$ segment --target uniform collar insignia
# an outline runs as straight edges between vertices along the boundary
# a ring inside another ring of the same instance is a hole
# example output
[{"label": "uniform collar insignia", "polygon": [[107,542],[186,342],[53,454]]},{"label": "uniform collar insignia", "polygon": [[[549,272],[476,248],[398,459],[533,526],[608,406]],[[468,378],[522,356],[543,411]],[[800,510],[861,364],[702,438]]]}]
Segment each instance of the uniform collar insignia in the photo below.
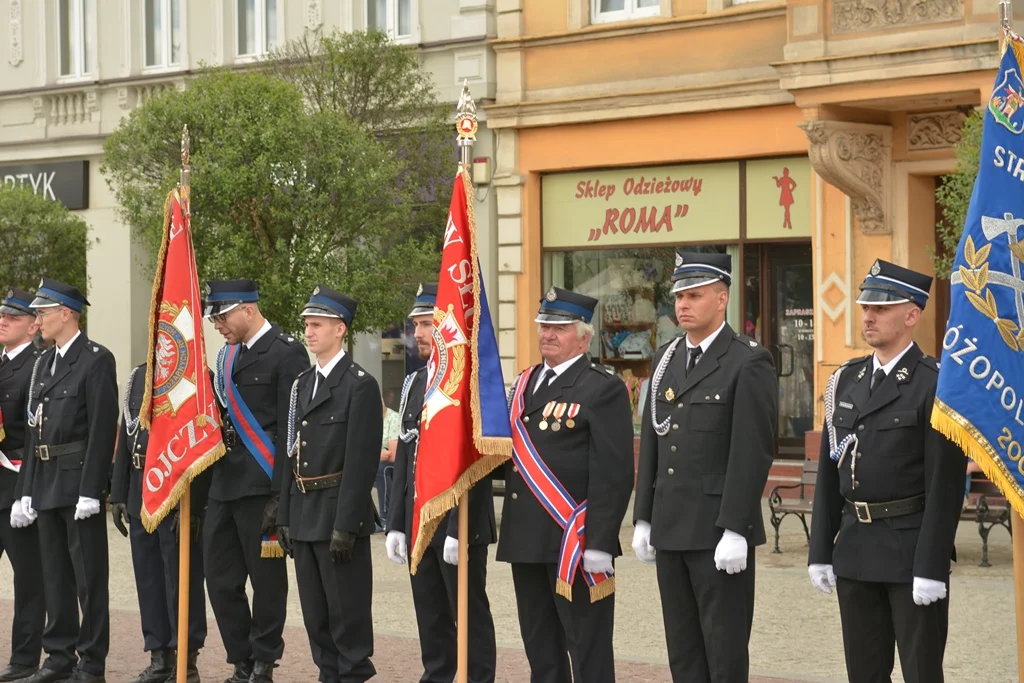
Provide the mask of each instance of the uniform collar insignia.
[{"label": "uniform collar insignia", "polygon": [[906,381],[909,376],[909,370],[905,367],[900,367],[896,374],[897,378],[900,382]]},{"label": "uniform collar insignia", "polygon": [[865,376],[867,368],[866,367],[862,367],[856,378],[858,381],[862,379]]}]

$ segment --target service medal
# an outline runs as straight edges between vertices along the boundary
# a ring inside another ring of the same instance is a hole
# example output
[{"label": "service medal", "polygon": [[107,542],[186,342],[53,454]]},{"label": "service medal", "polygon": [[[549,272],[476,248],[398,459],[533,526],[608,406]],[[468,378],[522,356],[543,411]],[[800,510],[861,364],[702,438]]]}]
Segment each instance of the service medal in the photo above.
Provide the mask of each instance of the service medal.
[{"label": "service medal", "polygon": [[551,425],[552,431],[559,431],[561,428],[561,417],[565,414],[567,407],[567,403],[558,403],[554,410],[554,414],[555,422]]},{"label": "service medal", "polygon": [[555,406],[556,401],[550,401],[545,407],[543,411],[543,416],[542,420],[538,425],[541,430],[547,430],[549,426],[548,419],[552,412]]},{"label": "service medal", "polygon": [[675,396],[674,390],[672,388],[668,388],[665,393],[665,399],[670,402],[674,400]]},{"label": "service medal", "polygon": [[578,415],[580,408],[580,404],[574,403],[569,407],[567,419],[565,423],[567,428],[571,429],[575,427],[575,422],[574,418]]}]

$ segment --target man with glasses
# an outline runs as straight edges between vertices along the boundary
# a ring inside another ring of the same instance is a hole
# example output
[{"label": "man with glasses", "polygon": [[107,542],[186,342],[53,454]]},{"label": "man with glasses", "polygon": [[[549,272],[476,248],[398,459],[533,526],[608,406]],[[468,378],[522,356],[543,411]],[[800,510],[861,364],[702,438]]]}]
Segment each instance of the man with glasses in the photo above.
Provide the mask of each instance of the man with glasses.
[{"label": "man with glasses", "polygon": [[23,513],[18,487],[20,470],[25,459],[26,425],[26,405],[33,366],[39,353],[32,343],[39,326],[31,306],[32,295],[19,289],[11,289],[0,305],[0,410],[4,435],[0,439],[0,556],[6,552],[14,573],[14,604],[11,633],[11,652],[9,666],[0,672],[0,681],[12,681],[27,677],[38,671],[41,648],[41,636],[45,622],[45,609],[38,533]]},{"label": "man with glasses", "polygon": [[[298,374],[309,367],[309,358],[300,341],[266,320],[260,310],[258,284],[251,280],[219,280],[206,283],[205,313],[228,343],[217,356],[215,388],[228,416],[224,423],[225,454],[214,466],[203,533],[205,573],[209,597],[233,673],[226,683],[267,683],[273,680],[273,671],[284,650],[282,635],[286,617],[288,584],[285,560],[275,538],[279,493],[287,467],[286,432],[291,386]],[[247,578],[254,589],[251,609],[245,589]]]},{"label": "man with glasses", "polygon": [[78,327],[83,310],[89,303],[79,289],[44,277],[30,307],[36,311],[43,338],[55,345],[38,357],[33,365],[27,415],[28,438],[21,491],[22,513],[37,524],[42,555],[42,571],[47,617],[47,635],[53,643],[42,669],[25,680],[31,683],[51,683],[57,681],[104,682],[105,662],[109,647],[108,551],[106,517],[100,514],[115,445],[118,411],[115,359],[108,350],[88,338]]}]

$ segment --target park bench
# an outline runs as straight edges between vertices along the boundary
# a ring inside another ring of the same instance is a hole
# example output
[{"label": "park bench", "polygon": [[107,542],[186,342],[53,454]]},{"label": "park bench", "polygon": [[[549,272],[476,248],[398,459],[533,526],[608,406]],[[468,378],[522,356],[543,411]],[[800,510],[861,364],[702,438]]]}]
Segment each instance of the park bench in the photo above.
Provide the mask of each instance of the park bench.
[{"label": "park bench", "polygon": [[[960,519],[976,521],[982,544],[982,558],[979,566],[986,567],[992,566],[988,560],[988,540],[991,529],[997,525],[1004,527],[1011,535],[1010,509],[1001,493],[993,483],[981,475],[971,477],[969,492]],[[775,486],[770,492],[768,502],[771,515],[770,521],[775,531],[774,553],[780,553],[779,542],[779,529],[784,518],[793,515],[800,519],[809,543],[809,530],[806,517],[812,512],[813,489],[816,479],[818,464],[817,460],[804,460],[800,483]]]}]

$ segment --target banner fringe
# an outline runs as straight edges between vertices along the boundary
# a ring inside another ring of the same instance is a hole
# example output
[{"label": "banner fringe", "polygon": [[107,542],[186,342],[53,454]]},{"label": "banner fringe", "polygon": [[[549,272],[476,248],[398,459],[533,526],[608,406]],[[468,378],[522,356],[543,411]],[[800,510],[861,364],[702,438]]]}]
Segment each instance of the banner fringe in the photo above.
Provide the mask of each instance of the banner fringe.
[{"label": "banner fringe", "polygon": [[[474,323],[471,333],[471,349],[472,359],[470,392],[471,396],[471,409],[473,424],[473,442],[476,449],[482,456],[500,456],[495,467],[512,457],[512,441],[510,437],[485,436],[481,433],[483,425],[479,391],[479,325]],[[460,166],[459,174],[462,179],[467,208],[468,230],[470,234],[471,266],[473,274],[473,296],[479,312],[480,308],[481,295],[479,257],[477,248],[474,200],[475,195],[471,179],[465,168]]]},{"label": "banner fringe", "polygon": [[570,602],[572,602],[572,586],[561,578],[556,580],[556,594],[564,598]]},{"label": "banner fringe", "polygon": [[988,440],[975,429],[971,423],[939,398],[935,398],[934,406],[931,415],[931,426],[957,445],[974,461],[978,464],[987,478],[994,483],[1017,514],[1024,516],[1024,491],[1017,484],[1004,463],[996,454]]},{"label": "banner fringe", "polygon": [[615,577],[613,575],[601,583],[590,587],[590,602],[593,603],[610,596],[615,593]]},{"label": "banner fringe", "polygon": [[3,427],[1,423],[0,426],[0,441],[3,441],[6,437],[6,435]]},{"label": "banner fringe", "polygon": [[155,532],[158,526],[167,515],[178,503],[184,494],[186,487],[190,486],[194,478],[212,465],[226,453],[226,446],[222,442],[216,446],[198,459],[185,471],[164,502],[152,515],[143,507],[141,511],[141,517],[144,528],[150,533]]},{"label": "banner fringe", "polygon": [[177,190],[172,190],[165,199],[163,225],[163,234],[157,258],[156,271],[151,297],[151,304],[149,314],[149,331],[147,364],[144,393],[139,413],[140,427],[148,431],[151,426],[152,388],[153,366],[156,350],[157,329],[161,296],[164,283],[166,261],[170,238],[170,230],[172,219],[172,203],[177,194]]},{"label": "banner fringe", "polygon": [[261,541],[261,558],[281,558],[285,557],[284,551],[276,540],[271,541]]}]

